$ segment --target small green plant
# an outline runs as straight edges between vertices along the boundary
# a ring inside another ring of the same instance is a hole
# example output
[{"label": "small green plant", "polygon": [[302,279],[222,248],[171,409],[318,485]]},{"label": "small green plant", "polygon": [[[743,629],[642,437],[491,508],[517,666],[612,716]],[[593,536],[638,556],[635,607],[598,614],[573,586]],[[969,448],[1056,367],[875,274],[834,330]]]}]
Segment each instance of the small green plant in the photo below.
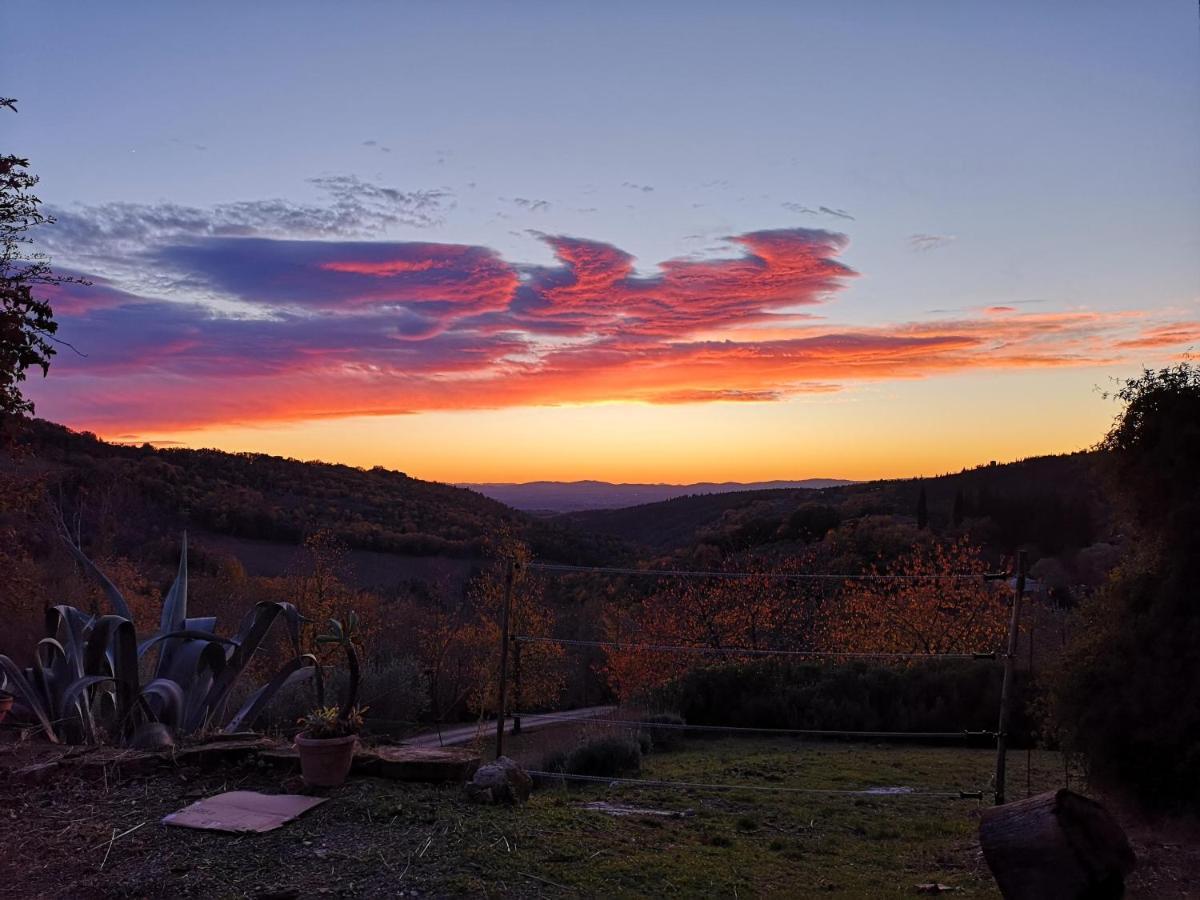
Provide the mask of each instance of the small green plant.
[{"label": "small green plant", "polygon": [[298,723],[307,737],[318,739],[337,738],[357,734],[362,730],[364,722],[365,707],[352,707],[345,716],[337,706],[318,706],[299,719]]},{"label": "small green plant", "polygon": [[359,621],[356,612],[350,611],[344,622],[337,619],[329,619],[330,631],[315,638],[318,644],[335,644],[341,647],[346,657],[348,682],[341,707],[319,705],[298,721],[306,737],[319,739],[343,737],[359,733],[363,729],[365,708],[358,705],[358,696],[361,678],[361,666],[358,651],[355,645]]},{"label": "small green plant", "polygon": [[330,632],[317,636],[316,641],[319,645],[335,644],[341,647],[346,657],[348,680],[346,692],[341,708],[340,716],[347,717],[357,705],[361,676],[361,667],[359,655],[355,645],[358,629],[358,617],[354,611],[350,611],[344,623],[337,619],[329,619]]}]

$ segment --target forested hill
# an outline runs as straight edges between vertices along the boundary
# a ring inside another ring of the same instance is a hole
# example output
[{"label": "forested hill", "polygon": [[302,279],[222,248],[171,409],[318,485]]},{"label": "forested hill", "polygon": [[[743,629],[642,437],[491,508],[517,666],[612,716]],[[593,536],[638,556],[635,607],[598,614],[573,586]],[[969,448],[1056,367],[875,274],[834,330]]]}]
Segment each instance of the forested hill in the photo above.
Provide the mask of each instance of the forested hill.
[{"label": "forested hill", "polygon": [[464,483],[458,486],[470,488],[517,509],[553,514],[595,509],[612,509],[659,502],[683,496],[769,490],[817,489],[853,483],[844,479],[813,478],[804,480],[742,483],[735,482],[679,484],[655,483],[614,483],[598,481],[579,481],[571,482],[543,481],[519,483]]},{"label": "forested hill", "polygon": [[576,563],[606,562],[622,556],[620,542],[611,538],[594,539],[568,524],[536,519],[471,490],[414,478],[380,467],[368,470],[342,465],[303,461],[261,454],[114,444],[43,420],[32,420],[18,433],[16,462],[0,454],[0,465],[44,473],[52,494],[81,499],[84,519],[101,515],[140,525],[131,534],[190,527],[227,535],[296,544],[316,530],[329,530],[351,548],[415,556],[478,557],[485,537],[511,526],[529,541],[538,557]]},{"label": "forested hill", "polygon": [[747,549],[779,541],[811,540],[843,521],[873,516],[917,516],[921,492],[925,491],[928,525],[939,531],[970,524],[972,534],[986,543],[997,547],[1034,546],[1051,555],[1073,547],[1088,546],[1107,530],[1111,511],[1096,474],[1094,453],[1081,452],[1065,455],[1038,457],[1006,464],[992,464],[937,477],[866,482],[818,490],[766,490],[684,497],[621,509],[579,511],[558,516],[551,521],[568,522],[586,531],[612,536],[658,554],[707,543],[726,551]]}]

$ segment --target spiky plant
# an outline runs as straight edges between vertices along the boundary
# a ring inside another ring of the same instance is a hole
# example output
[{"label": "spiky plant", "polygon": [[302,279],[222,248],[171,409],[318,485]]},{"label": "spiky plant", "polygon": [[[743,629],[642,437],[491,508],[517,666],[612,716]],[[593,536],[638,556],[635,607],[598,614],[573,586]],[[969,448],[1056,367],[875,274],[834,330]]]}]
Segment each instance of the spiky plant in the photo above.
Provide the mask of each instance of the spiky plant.
[{"label": "spiky plant", "polygon": [[[117,588],[82,551],[63,526],[60,533],[76,561],[99,582],[113,609],[113,613],[93,617],[68,604],[46,610],[46,637],[37,643],[32,666],[21,669],[8,657],[0,654],[0,688],[10,691],[38,722],[51,742],[92,743],[107,741],[143,746],[167,744],[180,737],[215,728],[230,732],[251,726],[279,689],[303,679],[316,678],[319,697],[323,696],[319,664],[314,656],[299,652],[300,613],[292,603],[260,602],[248,611],[232,639],[216,635],[216,617],[187,617],[187,542],[184,534],[177,576],[164,599],[159,632],[139,641],[128,605]],[[277,619],[285,625],[296,655],[283,665],[270,681],[253,692],[234,715],[226,719],[227,706],[235,684]],[[153,677],[144,685],[140,682],[139,659],[156,652]]]}]

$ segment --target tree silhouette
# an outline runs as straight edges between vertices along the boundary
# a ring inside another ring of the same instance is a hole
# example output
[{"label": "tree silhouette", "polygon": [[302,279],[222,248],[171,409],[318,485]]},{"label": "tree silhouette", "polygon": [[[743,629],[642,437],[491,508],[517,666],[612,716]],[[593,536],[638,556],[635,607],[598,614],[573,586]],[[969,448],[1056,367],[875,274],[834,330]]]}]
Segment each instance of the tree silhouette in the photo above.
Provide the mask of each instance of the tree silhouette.
[{"label": "tree silhouette", "polygon": [[[22,393],[21,385],[29,368],[40,368],[45,376],[56,350],[54,334],[57,328],[49,301],[41,294],[41,289],[65,283],[87,283],[80,279],[53,274],[46,255],[29,251],[32,239],[29,233],[40,225],[51,224],[54,220],[41,212],[41,200],[31,192],[40,179],[28,171],[29,160],[12,155],[2,155],[0,159],[0,416],[32,414],[34,406]],[[0,97],[0,108],[16,112],[16,100]]]},{"label": "tree silhouette", "polygon": [[927,527],[928,523],[928,504],[926,490],[923,484],[919,493],[917,505],[917,524],[919,529],[923,529]]},{"label": "tree silhouette", "polygon": [[1086,754],[1090,774],[1100,782],[1125,788],[1149,805],[1194,808],[1200,803],[1200,658],[1200,605],[1196,600],[1200,578],[1200,368],[1186,363],[1128,379],[1115,394],[1125,407],[1101,445],[1112,491],[1120,500],[1132,538],[1126,558],[1101,591],[1081,605],[1080,624],[1053,680],[1052,713],[1066,747]]}]

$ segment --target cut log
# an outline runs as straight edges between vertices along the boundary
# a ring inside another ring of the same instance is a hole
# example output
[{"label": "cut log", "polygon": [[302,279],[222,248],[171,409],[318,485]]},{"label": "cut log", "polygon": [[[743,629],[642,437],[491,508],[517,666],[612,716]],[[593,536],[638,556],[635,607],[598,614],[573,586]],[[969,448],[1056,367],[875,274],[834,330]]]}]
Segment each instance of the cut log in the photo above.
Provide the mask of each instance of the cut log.
[{"label": "cut log", "polygon": [[1136,867],[1136,858],[1121,827],[1101,804],[1064,789],[986,810],[981,818],[980,841],[987,864],[1006,900],[1039,900],[1043,898],[1062,898],[1066,900],[1106,900],[1123,897],[1125,877]]}]

